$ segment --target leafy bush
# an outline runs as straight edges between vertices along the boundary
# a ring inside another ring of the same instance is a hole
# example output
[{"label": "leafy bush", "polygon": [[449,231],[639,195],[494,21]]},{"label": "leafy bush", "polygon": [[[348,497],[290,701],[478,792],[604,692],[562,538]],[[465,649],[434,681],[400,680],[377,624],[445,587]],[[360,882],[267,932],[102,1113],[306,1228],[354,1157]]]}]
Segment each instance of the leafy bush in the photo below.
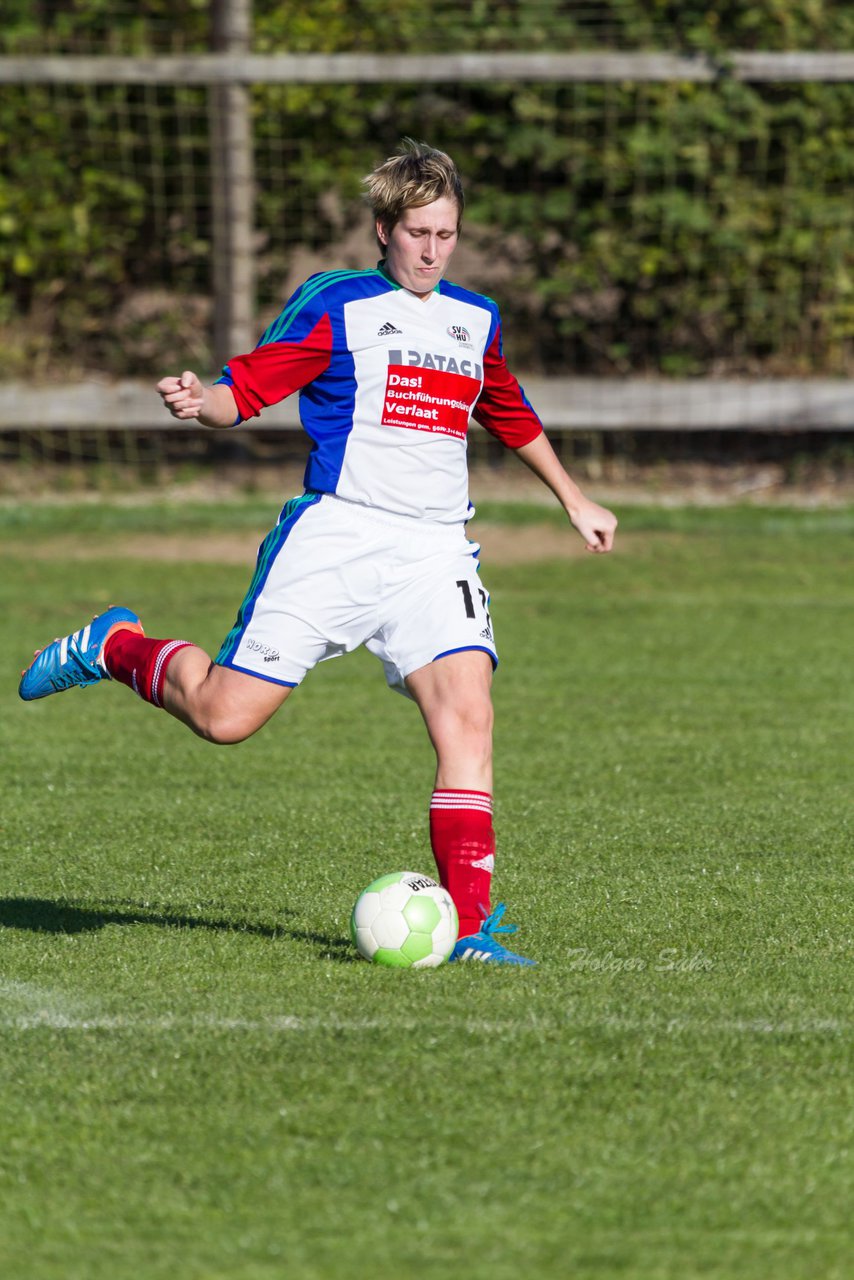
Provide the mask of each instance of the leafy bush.
[{"label": "leafy bush", "polygon": [[[704,6],[632,0],[580,9],[552,0],[498,5],[441,3],[434,10],[403,0],[391,12],[375,0],[322,0],[308,8],[290,0],[255,0],[255,49],[301,51],[620,47],[702,51],[719,60],[723,73],[714,83],[254,86],[252,101],[258,149],[259,301],[270,306],[280,297],[289,262],[300,245],[334,255],[358,211],[358,178],[408,132],[452,151],[467,178],[469,239],[477,248],[470,284],[499,292],[517,362],[534,369],[585,372],[852,372],[854,327],[854,257],[850,193],[854,174],[854,87],[850,84],[746,85],[725,74],[727,48],[850,48],[854,42],[854,10],[819,0]],[[221,157],[208,155],[205,92],[193,88],[5,86],[0,92],[0,321],[8,371],[86,364],[117,373],[149,372],[181,340],[198,342],[199,301],[210,294],[210,181]],[[205,49],[210,39],[206,0],[66,0],[40,9],[13,0],[3,36],[5,51]],[[162,351],[146,309],[128,305],[129,294],[165,290]],[[139,310],[146,312],[145,341],[139,341]]]}]

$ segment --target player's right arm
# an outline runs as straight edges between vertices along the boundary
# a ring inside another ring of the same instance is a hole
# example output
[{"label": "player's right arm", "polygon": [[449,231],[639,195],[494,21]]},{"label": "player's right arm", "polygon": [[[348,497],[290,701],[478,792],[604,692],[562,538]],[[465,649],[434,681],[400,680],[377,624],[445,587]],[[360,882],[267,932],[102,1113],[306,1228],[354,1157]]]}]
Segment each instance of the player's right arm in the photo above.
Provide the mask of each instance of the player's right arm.
[{"label": "player's right arm", "polygon": [[320,275],[311,278],[292,295],[279,317],[269,327],[253,351],[231,358],[217,382],[205,387],[196,374],[188,370],[179,377],[166,377],[157,384],[157,389],[171,415],[181,420],[195,419],[203,425],[214,428],[230,428],[296,392],[321,375],[329,366],[333,344],[331,320],[324,302],[324,277]]},{"label": "player's right arm", "polygon": [[230,386],[221,383],[205,387],[194,372],[187,370],[180,377],[168,376],[160,380],[156,387],[171,415],[180,420],[196,420],[205,426],[213,428],[225,428],[233,426],[238,416],[236,401]]}]

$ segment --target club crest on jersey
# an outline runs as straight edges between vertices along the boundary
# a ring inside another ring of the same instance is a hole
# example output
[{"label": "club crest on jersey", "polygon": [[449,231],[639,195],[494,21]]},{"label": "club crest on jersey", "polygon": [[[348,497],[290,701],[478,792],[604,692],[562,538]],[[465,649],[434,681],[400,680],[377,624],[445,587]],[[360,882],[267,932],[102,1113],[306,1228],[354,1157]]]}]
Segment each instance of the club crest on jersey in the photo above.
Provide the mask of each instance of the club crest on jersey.
[{"label": "club crest on jersey", "polygon": [[458,325],[450,325],[447,329],[448,335],[453,338],[462,345],[471,346],[471,338],[469,332],[464,326]]}]

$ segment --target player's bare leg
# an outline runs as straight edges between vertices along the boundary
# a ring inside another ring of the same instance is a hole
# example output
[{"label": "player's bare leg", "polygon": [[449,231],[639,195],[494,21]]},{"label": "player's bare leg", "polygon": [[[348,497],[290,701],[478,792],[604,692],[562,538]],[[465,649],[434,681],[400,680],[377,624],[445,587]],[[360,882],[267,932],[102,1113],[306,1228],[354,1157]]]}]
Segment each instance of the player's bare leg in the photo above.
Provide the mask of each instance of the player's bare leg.
[{"label": "player's bare leg", "polygon": [[216,665],[202,649],[183,640],[147,638],[137,615],[124,607],[112,606],[72,635],[57,639],[34,654],[34,660],[22,674],[19,693],[28,702],[75,687],[86,686],[113,679],[130,686],[142,699],[166,710],[208,741],[225,744],[240,742],[254,733],[270,718],[290,693],[292,688]]},{"label": "player's bare leg", "polygon": [[412,673],[406,680],[407,687],[420,709],[437,757],[436,788],[492,792],[492,748],[493,712],[491,699],[492,663],[489,655],[480,650],[465,650],[441,658]]},{"label": "player's bare leg", "polygon": [[291,687],[277,684],[228,668],[215,665],[203,650],[195,646],[188,646],[177,651],[166,670],[161,697],[162,705],[166,711],[189,726],[198,735],[212,742],[223,744],[237,743],[249,737],[267,722],[290,694]]},{"label": "player's bare leg", "polygon": [[494,866],[495,838],[492,823],[492,742],[493,714],[491,698],[492,664],[488,654],[478,650],[465,650],[439,659],[409,675],[407,685],[421,712],[437,756],[436,784],[431,801],[430,818],[431,841],[441,881],[455,901],[460,919],[460,936],[450,959],[530,966],[533,962],[511,952],[497,941],[495,934],[514,930],[500,924],[504,911],[503,903],[490,912],[490,886]]}]

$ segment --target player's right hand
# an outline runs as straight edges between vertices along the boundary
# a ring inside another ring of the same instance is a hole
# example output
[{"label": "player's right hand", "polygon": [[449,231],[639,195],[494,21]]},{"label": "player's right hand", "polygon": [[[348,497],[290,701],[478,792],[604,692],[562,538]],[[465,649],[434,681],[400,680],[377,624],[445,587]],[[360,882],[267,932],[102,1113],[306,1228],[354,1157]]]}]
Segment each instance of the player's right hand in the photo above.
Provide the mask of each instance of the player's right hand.
[{"label": "player's right hand", "polygon": [[184,371],[180,377],[164,377],[157,385],[157,390],[173,417],[183,420],[198,418],[203,408],[205,391],[200,380],[193,371]]}]

